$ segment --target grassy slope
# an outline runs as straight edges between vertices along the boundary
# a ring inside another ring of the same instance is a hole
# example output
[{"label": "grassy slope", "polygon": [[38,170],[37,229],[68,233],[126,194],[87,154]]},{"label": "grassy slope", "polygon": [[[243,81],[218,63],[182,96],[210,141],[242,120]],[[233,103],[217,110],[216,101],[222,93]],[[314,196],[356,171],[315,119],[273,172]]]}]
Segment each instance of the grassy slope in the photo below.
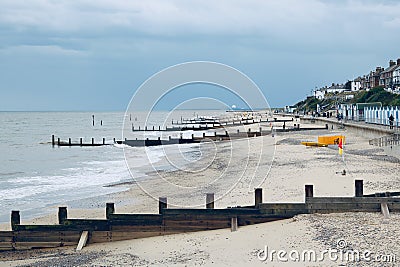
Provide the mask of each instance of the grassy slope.
[{"label": "grassy slope", "polygon": [[[383,106],[400,106],[400,95],[393,94],[386,91],[381,87],[377,87],[368,91],[362,91],[355,93],[354,99],[343,101],[339,101],[339,103],[362,103],[381,102]],[[322,107],[327,105],[329,106],[334,105],[336,101],[334,97],[330,99],[319,100],[315,98],[311,97],[306,99],[299,102],[294,105],[300,110],[311,111],[315,111],[318,103]],[[337,96],[341,96],[338,93]]]}]

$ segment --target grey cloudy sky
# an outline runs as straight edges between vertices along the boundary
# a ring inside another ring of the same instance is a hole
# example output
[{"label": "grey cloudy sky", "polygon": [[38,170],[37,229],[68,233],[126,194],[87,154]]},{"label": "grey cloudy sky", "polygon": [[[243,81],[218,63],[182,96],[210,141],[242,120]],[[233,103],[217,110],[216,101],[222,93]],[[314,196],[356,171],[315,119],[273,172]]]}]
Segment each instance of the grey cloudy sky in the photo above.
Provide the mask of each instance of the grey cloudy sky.
[{"label": "grey cloudy sky", "polygon": [[205,60],[219,62],[229,65],[245,73],[259,85],[271,106],[281,106],[294,103],[303,98],[315,87],[336,82],[344,82],[358,75],[365,74],[377,66],[387,66],[390,59],[400,58],[400,1],[358,1],[288,0],[272,1],[250,0],[246,1],[228,0],[213,1],[209,0],[172,1],[158,0],[135,1],[105,0],[92,1],[86,0],[65,1],[45,0],[0,0],[0,110],[124,110],[134,92],[148,77],[162,69],[178,63],[196,60]]}]

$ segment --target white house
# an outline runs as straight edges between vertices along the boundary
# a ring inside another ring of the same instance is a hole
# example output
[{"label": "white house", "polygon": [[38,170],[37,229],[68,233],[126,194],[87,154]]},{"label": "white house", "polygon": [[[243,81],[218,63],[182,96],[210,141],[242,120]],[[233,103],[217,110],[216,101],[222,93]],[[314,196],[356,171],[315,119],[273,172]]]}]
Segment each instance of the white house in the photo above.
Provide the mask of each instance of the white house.
[{"label": "white house", "polygon": [[320,100],[324,99],[325,93],[325,91],[323,90],[315,90],[314,93],[315,98],[319,99]]},{"label": "white house", "polygon": [[359,91],[361,88],[361,81],[357,80],[355,80],[351,82],[351,91]]},{"label": "white house", "polygon": [[330,93],[340,93],[348,91],[351,91],[347,89],[345,89],[343,84],[333,84],[329,87],[326,86],[324,87],[314,91],[314,97],[315,97],[320,100],[324,99],[325,98],[325,94]]},{"label": "white house", "polygon": [[393,72],[393,84],[395,88],[398,87],[400,87],[400,65],[398,65],[396,69]]}]

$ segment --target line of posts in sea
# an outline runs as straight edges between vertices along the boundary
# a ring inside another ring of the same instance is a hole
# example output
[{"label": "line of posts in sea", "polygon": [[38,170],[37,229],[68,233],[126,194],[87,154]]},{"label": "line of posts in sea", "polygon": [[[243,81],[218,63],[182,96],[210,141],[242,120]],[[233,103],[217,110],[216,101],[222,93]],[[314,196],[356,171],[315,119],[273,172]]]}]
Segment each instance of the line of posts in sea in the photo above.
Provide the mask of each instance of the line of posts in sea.
[{"label": "line of posts in sea", "polygon": [[131,127],[133,132],[142,131],[188,131],[186,130],[201,131],[222,128],[225,126],[234,126],[249,125],[259,123],[263,123],[282,122],[285,124],[287,122],[293,121],[293,118],[289,119],[280,119],[274,118],[272,121],[267,118],[266,120],[258,119],[246,119],[238,120],[220,121],[216,119],[212,120],[208,119],[206,120],[192,120],[194,119],[177,121],[172,120],[172,125],[182,125],[180,126],[175,126],[162,128],[161,126],[154,126],[150,127],[146,126],[142,129],[140,126],[136,129],[133,123]]},{"label": "line of posts in sea", "polygon": [[[116,140],[114,137],[112,142],[106,142],[106,138],[102,138],[102,142],[95,143],[95,138],[91,138],[91,142],[85,143],[81,137],[78,142],[73,142],[71,138],[68,138],[68,141],[62,141],[58,137],[56,141],[55,135],[52,135],[52,146],[82,146],[102,146],[116,144],[124,144],[130,146],[153,146],[175,144],[179,144],[196,143],[204,141],[219,141],[267,135],[272,134],[273,136],[273,132],[284,131],[300,130],[300,124],[294,124],[293,127],[287,128],[285,123],[293,121],[293,118],[287,119],[281,119],[273,118],[271,121],[268,117],[266,120],[261,119],[248,119],[219,121],[218,119],[201,118],[197,119],[185,119],[181,118],[181,122],[177,121],[172,121],[172,124],[177,125],[178,123],[182,127],[175,127],[177,126],[163,128],[152,126],[151,128],[146,126],[141,129],[140,127],[135,129],[132,123],[132,132],[143,131],[171,131],[180,132],[190,130],[197,131],[217,130],[226,126],[233,126],[248,125],[260,123],[270,123],[270,129],[264,131],[261,126],[258,131],[253,131],[249,128],[247,132],[240,132],[238,128],[236,132],[229,133],[226,130],[223,134],[215,132],[211,135],[207,135],[204,131],[201,136],[196,136],[192,133],[190,138],[183,138],[183,134],[180,133],[180,137],[174,138],[168,135],[168,139],[162,139],[159,137],[156,139],[151,139],[147,138],[143,140],[134,139],[129,141],[126,137],[125,140]],[[273,129],[272,123],[276,122],[283,122],[282,129]],[[309,129],[301,128],[303,130],[311,130],[318,129],[314,127]],[[213,123],[212,125],[208,125],[209,121]],[[193,125],[198,123],[198,126]]]}]

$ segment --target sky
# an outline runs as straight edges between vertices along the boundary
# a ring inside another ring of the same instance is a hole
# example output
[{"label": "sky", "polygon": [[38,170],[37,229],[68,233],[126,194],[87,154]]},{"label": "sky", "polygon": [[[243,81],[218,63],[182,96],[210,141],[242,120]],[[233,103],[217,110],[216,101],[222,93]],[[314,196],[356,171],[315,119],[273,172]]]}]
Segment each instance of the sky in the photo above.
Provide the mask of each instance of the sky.
[{"label": "sky", "polygon": [[[244,73],[257,84],[272,108],[293,104],[305,98],[315,88],[333,83],[341,83],[367,73],[378,66],[387,67],[389,60],[400,58],[400,1],[360,0],[356,1],[298,0],[265,1],[261,0],[190,0],[186,1],[170,0],[123,1],[119,0],[64,0],[0,0],[0,111],[51,111],[55,110],[124,111],[136,89],[152,75],[169,66],[189,61],[210,61],[226,64]],[[166,102],[164,107],[169,108]]]}]

